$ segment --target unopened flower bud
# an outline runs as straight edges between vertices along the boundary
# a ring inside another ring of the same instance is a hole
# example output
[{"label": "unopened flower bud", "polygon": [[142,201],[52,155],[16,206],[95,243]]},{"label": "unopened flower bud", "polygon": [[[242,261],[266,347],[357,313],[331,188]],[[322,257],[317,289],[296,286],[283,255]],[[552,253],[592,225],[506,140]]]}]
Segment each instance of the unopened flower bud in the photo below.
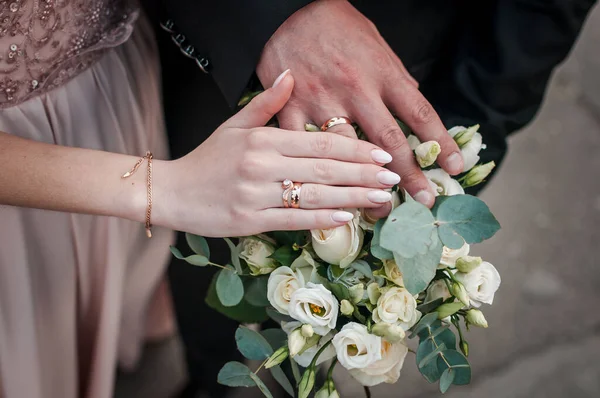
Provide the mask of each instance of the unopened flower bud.
[{"label": "unopened flower bud", "polygon": [[287,346],[282,346],[272,354],[264,365],[266,369],[268,369],[274,366],[276,366],[282,363],[289,355],[289,350]]},{"label": "unopened flower bud", "polygon": [[418,145],[415,149],[415,154],[417,161],[422,168],[428,167],[435,163],[436,160],[441,151],[441,148],[438,142],[434,141],[429,141]]},{"label": "unopened flower bud", "polygon": [[354,312],[354,308],[353,304],[349,301],[345,299],[341,301],[340,310],[343,315],[350,316]]},{"label": "unopened flower bud", "polygon": [[321,131],[319,127],[313,124],[309,123],[305,123],[304,125],[305,131],[310,132],[317,132]]},{"label": "unopened flower bud", "polygon": [[451,303],[443,304],[436,309],[436,311],[438,314],[438,319],[443,319],[454,314],[464,307],[464,304],[461,302],[453,302],[455,303]]},{"label": "unopened flower bud", "polygon": [[407,141],[409,145],[410,149],[414,151],[421,143],[419,139],[419,138],[412,134],[411,134],[407,137]]},{"label": "unopened flower bud", "polygon": [[241,98],[238,103],[238,106],[244,106],[248,104],[252,99],[262,92],[262,90],[259,91],[249,92],[248,92],[244,94]]},{"label": "unopened flower bud", "polygon": [[333,381],[329,380],[328,380],[320,390],[318,390],[314,397],[315,398],[339,398],[339,394],[335,388]]},{"label": "unopened flower bud", "polygon": [[293,357],[296,355],[302,350],[306,343],[306,338],[303,336],[300,328],[299,328],[291,332],[288,338],[289,355]]},{"label": "unopened flower bud", "polygon": [[463,284],[459,282],[453,282],[452,286],[451,287],[451,293],[461,302],[465,305],[469,305],[470,301],[468,294]]},{"label": "unopened flower bud", "polygon": [[298,385],[298,398],[307,398],[312,390],[314,386],[315,380],[315,370],[314,366],[310,366],[310,367],[306,369]]},{"label": "unopened flower bud", "polygon": [[349,290],[350,298],[353,303],[359,303],[363,298],[365,290],[364,284],[360,283],[350,287]]},{"label": "unopened flower bud", "polygon": [[371,330],[374,335],[382,337],[390,343],[394,343],[404,339],[405,333],[403,329],[398,325],[390,324],[385,322],[381,322],[374,325]]},{"label": "unopened flower bud", "polygon": [[377,302],[381,294],[378,283],[374,282],[371,282],[367,287],[367,292],[370,303],[374,305],[378,303]]},{"label": "unopened flower bud", "polygon": [[469,346],[467,342],[463,340],[461,340],[460,343],[460,348],[463,354],[468,357],[469,353]]},{"label": "unopened flower bud", "polygon": [[467,311],[466,318],[467,322],[472,325],[479,327],[486,328],[488,327],[488,323],[483,314],[480,310],[475,309],[471,309]]},{"label": "unopened flower bud", "polygon": [[477,124],[475,125],[467,128],[463,130],[458,133],[453,137],[458,146],[461,148],[467,144],[473,137],[474,135],[478,130],[480,126]]},{"label": "unopened flower bud", "polygon": [[481,183],[491,172],[495,167],[495,163],[496,162],[492,161],[485,164],[474,166],[461,180],[461,186],[464,188],[475,186]]},{"label": "unopened flower bud", "polygon": [[457,259],[455,266],[458,271],[464,273],[468,273],[478,267],[482,262],[482,258],[480,257],[464,256]]},{"label": "unopened flower bud", "polygon": [[312,337],[314,333],[313,327],[309,324],[303,324],[301,328],[301,333],[303,337],[308,338]]}]

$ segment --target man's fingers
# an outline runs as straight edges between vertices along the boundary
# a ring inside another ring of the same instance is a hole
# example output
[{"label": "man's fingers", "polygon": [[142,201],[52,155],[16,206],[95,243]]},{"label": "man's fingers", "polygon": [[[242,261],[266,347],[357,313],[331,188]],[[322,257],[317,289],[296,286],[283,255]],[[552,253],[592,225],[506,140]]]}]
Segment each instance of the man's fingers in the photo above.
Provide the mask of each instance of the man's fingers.
[{"label": "man's fingers", "polygon": [[410,84],[406,80],[397,85],[390,86],[384,98],[389,107],[401,120],[409,125],[421,141],[437,141],[441,147],[441,152],[437,160],[438,164],[451,175],[455,175],[463,172],[463,159],[459,148],[447,131],[431,104],[424,97],[417,88]]},{"label": "man's fingers", "polygon": [[392,162],[388,164],[388,168],[400,175],[402,179],[400,186],[407,190],[410,195],[420,202],[429,207],[434,204],[434,195],[427,179],[422,172],[414,157],[413,152],[410,148],[404,134],[381,100],[375,99],[362,102],[372,104],[369,108],[358,105],[353,113],[359,126],[365,131],[370,141],[377,145],[392,156]]},{"label": "man's fingers", "polygon": [[399,58],[386,41],[382,38],[382,46],[386,48],[390,56],[395,63],[408,80],[414,87],[418,89],[419,85],[418,81],[412,76]]},{"label": "man's fingers", "polygon": [[249,104],[228,120],[225,124],[227,127],[246,128],[262,127],[285,106],[291,95],[294,84],[294,80],[289,71],[285,70],[276,80],[273,86],[269,89],[255,97]]},{"label": "man's fingers", "polygon": [[305,127],[306,123],[310,123],[309,117],[297,106],[290,101],[278,114],[277,117],[279,123],[279,127],[282,129],[296,131],[305,131]]}]

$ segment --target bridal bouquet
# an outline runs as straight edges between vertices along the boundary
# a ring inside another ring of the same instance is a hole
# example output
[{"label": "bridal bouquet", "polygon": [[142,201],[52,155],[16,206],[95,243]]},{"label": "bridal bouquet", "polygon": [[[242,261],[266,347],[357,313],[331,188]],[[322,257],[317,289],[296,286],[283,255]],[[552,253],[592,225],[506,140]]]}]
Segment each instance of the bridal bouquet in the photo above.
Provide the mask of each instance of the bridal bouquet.
[{"label": "bridal bouquet", "polygon": [[[293,232],[275,232],[240,238],[237,244],[226,238],[231,251],[231,264],[219,265],[211,262],[208,244],[203,237],[187,234],[187,242],[195,254],[185,257],[177,248],[171,248],[175,256],[197,266],[214,265],[222,268],[215,277],[207,296],[209,306],[242,323],[260,323],[270,318],[282,327],[258,331],[241,325],[234,336],[239,350],[247,359],[263,361],[255,371],[241,362],[229,362],[220,370],[218,382],[228,386],[243,387],[258,386],[265,396],[271,397],[271,393],[259,377],[259,371],[266,368],[291,396],[305,398],[316,388],[316,398],[339,397],[332,375],[335,366],[340,365],[369,392],[368,387],[397,381],[409,350],[414,354],[415,365],[429,383],[438,382],[442,394],[452,385],[468,384],[472,376],[468,360],[469,348],[465,335],[470,326],[488,327],[480,306],[493,303],[494,295],[500,284],[500,275],[492,264],[470,254],[470,246],[493,236],[501,227],[486,205],[480,199],[464,193],[464,188],[480,184],[493,169],[494,163],[479,165],[479,151],[485,147],[477,127],[453,127],[449,132],[461,149],[466,167],[462,178],[454,179],[435,164],[441,146],[433,141],[422,143],[399,121],[417,158],[437,196],[432,210],[414,200],[405,192],[394,190],[391,214],[386,219],[371,220],[361,208],[354,210],[356,217],[346,225],[334,229]],[[328,367],[327,372],[319,373],[317,369],[322,364]]]}]

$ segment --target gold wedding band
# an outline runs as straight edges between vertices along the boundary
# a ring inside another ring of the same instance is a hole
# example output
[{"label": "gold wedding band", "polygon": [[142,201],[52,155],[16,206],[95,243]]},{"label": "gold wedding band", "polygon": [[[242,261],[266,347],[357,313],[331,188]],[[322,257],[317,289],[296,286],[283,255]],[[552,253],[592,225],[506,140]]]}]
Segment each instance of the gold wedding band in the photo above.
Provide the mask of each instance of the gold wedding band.
[{"label": "gold wedding band", "polygon": [[285,179],[282,183],[282,187],[284,190],[282,194],[282,197],[284,208],[299,208],[300,195],[302,183],[295,183],[288,179]]},{"label": "gold wedding band", "polygon": [[321,127],[321,131],[325,132],[329,129],[335,126],[343,124],[347,124],[351,125],[353,123],[352,122],[348,117],[344,116],[338,116],[340,117],[335,117],[331,118],[324,123]]}]

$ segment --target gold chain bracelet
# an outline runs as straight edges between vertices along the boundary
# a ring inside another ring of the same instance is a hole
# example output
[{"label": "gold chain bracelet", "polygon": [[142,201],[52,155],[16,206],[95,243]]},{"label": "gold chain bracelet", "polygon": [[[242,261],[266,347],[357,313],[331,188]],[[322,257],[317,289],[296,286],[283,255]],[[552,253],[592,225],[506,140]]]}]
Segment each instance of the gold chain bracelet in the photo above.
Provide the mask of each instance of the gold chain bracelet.
[{"label": "gold chain bracelet", "polygon": [[153,156],[151,152],[147,151],[145,156],[139,159],[136,163],[131,170],[124,174],[121,178],[125,178],[129,177],[135,173],[144,160],[147,160],[147,205],[145,226],[146,230],[146,234],[148,238],[152,237],[151,227],[152,195],[152,162]]}]

